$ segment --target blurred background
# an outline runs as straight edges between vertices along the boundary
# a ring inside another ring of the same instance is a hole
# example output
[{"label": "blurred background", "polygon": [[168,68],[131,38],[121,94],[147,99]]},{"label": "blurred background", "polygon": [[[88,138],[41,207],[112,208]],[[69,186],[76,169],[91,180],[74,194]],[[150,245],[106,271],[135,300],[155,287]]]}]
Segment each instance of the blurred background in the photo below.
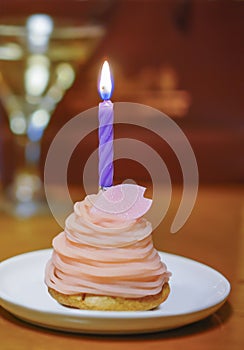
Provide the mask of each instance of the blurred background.
[{"label": "blurred background", "polygon": [[[98,1],[58,0],[41,1],[21,0],[1,1],[0,28],[0,177],[3,190],[12,183],[16,168],[22,156],[17,146],[24,141],[28,162],[37,165],[42,176],[46,154],[55,135],[67,121],[82,111],[98,105],[100,98],[97,91],[97,76],[104,59],[108,59],[112,67],[115,85],[112,101],[129,101],[149,105],[167,114],[180,126],[188,138],[196,155],[201,184],[230,184],[243,182],[244,174],[243,149],[244,143],[244,80],[243,65],[244,59],[243,36],[244,1],[154,0],[102,0]],[[182,176],[177,160],[170,147],[148,131],[140,128],[115,126],[115,137],[132,137],[148,143],[164,158],[174,182],[182,182]],[[81,142],[73,154],[68,172],[70,185],[80,185],[82,168],[89,156],[98,145],[97,133],[92,133]],[[136,181],[151,181],[148,172],[138,164],[128,160],[122,160],[115,163],[115,182],[133,177]],[[27,20],[32,15],[38,13],[49,15],[44,18],[44,28],[49,28],[49,32],[37,33],[32,48],[30,37],[28,43],[23,41],[31,25]],[[36,44],[40,33],[46,38],[46,44]],[[35,77],[40,75],[43,82],[32,80],[31,73]],[[78,30],[85,25],[85,31]],[[28,116],[23,114],[24,107]],[[65,31],[69,25],[72,29]]]}]

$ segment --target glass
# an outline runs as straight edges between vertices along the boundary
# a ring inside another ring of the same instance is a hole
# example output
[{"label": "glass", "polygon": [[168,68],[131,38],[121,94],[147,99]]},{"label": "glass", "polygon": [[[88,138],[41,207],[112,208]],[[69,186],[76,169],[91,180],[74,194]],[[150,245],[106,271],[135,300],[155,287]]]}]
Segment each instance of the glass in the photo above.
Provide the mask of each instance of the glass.
[{"label": "glass", "polygon": [[38,169],[40,156],[40,146],[43,133],[48,125],[54,109],[62,99],[65,93],[72,85],[75,79],[77,68],[89,60],[105,32],[104,26],[100,24],[77,24],[71,19],[57,19],[45,14],[35,14],[25,18],[2,19],[0,27],[0,96],[7,112],[10,128],[14,136],[17,151],[16,156],[16,169],[13,182],[5,191],[5,197],[2,204],[3,208],[12,214],[27,217],[46,210],[43,187]]}]

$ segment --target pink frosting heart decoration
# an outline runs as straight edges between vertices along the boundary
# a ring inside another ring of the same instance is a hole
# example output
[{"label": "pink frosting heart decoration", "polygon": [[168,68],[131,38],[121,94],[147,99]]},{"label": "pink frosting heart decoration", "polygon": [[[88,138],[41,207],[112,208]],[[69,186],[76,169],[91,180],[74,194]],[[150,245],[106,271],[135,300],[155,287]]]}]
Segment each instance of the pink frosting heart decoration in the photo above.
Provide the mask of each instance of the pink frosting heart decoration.
[{"label": "pink frosting heart decoration", "polygon": [[107,215],[116,215],[118,218],[126,220],[133,220],[141,217],[151,208],[152,200],[144,197],[144,193],[146,188],[138,185],[130,184],[121,184],[119,185],[110,187],[104,191],[100,191],[98,195],[92,201],[93,205],[91,209],[91,213],[102,216]]}]

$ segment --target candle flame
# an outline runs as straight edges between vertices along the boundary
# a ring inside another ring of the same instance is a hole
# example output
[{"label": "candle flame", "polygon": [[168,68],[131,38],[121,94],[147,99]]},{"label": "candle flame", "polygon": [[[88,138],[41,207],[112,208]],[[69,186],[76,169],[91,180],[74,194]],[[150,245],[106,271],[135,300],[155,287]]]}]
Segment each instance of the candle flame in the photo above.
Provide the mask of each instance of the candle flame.
[{"label": "candle flame", "polygon": [[113,86],[110,70],[109,65],[107,61],[104,61],[101,72],[99,84],[99,93],[101,97],[104,100],[109,100],[112,94]]}]

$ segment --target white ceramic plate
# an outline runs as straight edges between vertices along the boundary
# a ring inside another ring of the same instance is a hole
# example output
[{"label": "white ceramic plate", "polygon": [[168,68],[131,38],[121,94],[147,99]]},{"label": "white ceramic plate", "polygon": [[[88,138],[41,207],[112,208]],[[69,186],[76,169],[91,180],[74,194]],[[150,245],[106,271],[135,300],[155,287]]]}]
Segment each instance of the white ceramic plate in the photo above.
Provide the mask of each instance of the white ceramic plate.
[{"label": "white ceramic plate", "polygon": [[85,333],[121,334],[154,332],[171,329],[197,321],[215,312],[225,301],[230,291],[230,284],[223,275],[208,266],[180,256],[160,252],[161,257],[172,273],[172,277],[170,281],[171,292],[167,300],[159,308],[150,311],[134,312],[118,312],[90,311],[68,308],[59,304],[48,294],[46,286],[43,281],[45,265],[51,255],[52,249],[35,251],[16,256],[1,263],[0,268],[0,299],[3,307],[16,316],[24,320],[44,327],[66,331]]}]

